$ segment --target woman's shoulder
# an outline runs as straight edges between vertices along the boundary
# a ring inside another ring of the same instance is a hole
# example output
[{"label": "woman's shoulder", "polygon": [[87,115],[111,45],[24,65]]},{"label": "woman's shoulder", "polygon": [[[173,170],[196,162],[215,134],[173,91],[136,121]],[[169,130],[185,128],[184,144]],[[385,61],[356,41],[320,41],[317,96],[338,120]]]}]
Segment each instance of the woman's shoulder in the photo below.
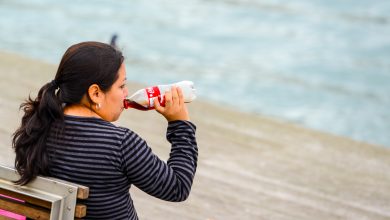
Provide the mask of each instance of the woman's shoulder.
[{"label": "woman's shoulder", "polygon": [[90,131],[98,133],[104,133],[104,136],[111,135],[123,137],[127,133],[134,133],[129,129],[124,127],[118,126],[112,123],[99,118],[93,117],[71,116],[73,115],[64,115],[64,119],[65,125],[68,128],[74,129],[82,131]]},{"label": "woman's shoulder", "polygon": [[133,131],[131,129],[116,125],[112,123],[99,118],[93,117],[86,117],[74,116],[64,115],[65,130],[68,132],[82,134],[87,134],[92,135],[95,137],[99,137],[99,139],[105,139],[112,143],[118,143],[114,145],[122,146],[124,142],[135,141],[133,140],[142,139],[140,136]]}]

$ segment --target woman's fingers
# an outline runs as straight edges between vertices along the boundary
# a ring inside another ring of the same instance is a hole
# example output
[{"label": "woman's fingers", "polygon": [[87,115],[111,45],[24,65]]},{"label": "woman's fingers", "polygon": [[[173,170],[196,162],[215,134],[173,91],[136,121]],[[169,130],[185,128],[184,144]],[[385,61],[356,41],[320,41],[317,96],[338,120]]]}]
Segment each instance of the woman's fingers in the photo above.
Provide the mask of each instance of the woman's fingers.
[{"label": "woman's fingers", "polygon": [[157,111],[163,115],[168,121],[179,120],[189,120],[188,112],[186,107],[184,103],[184,98],[182,90],[178,87],[173,86],[171,90],[166,92],[165,95],[165,107],[161,106],[158,102],[156,98],[154,101],[155,107]]},{"label": "woman's fingers", "polygon": [[179,87],[177,87],[177,89],[179,101],[180,106],[182,106],[184,103],[184,96],[181,88]]},{"label": "woman's fingers", "polygon": [[154,98],[153,100],[156,111],[162,114],[164,112],[165,108],[161,106],[159,100],[158,102],[158,98]]},{"label": "woman's fingers", "polygon": [[172,100],[173,102],[172,97],[172,92],[170,91],[166,91],[164,97],[165,95],[165,107],[170,107],[172,104]]},{"label": "woman's fingers", "polygon": [[178,90],[179,88],[175,86],[172,86],[171,90],[172,96],[172,100],[174,104],[178,104],[179,103],[179,99]]}]

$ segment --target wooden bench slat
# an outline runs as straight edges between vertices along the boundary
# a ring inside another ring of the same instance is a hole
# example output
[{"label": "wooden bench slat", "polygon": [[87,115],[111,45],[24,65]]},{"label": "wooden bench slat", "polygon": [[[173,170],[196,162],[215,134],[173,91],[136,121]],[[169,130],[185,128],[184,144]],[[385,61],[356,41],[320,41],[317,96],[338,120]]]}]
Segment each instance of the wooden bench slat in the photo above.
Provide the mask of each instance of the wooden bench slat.
[{"label": "wooden bench slat", "polygon": [[26,216],[29,218],[36,219],[45,220],[50,219],[50,210],[34,205],[27,203],[23,203],[15,201],[2,197],[0,197],[0,208],[14,213]]},{"label": "wooden bench slat", "polygon": [[15,218],[11,218],[0,215],[0,220],[15,220]]},{"label": "wooden bench slat", "polygon": [[77,218],[81,218],[86,216],[87,208],[87,206],[83,204],[76,204],[75,210],[75,214],[74,217]]},{"label": "wooden bench slat", "polygon": [[78,186],[77,194],[77,198],[80,199],[87,199],[89,196],[89,187],[84,186],[80,185],[76,185]]},{"label": "wooden bench slat", "polygon": [[20,199],[25,201],[26,202],[39,206],[49,209],[51,208],[51,204],[50,202],[39,199],[26,195],[11,191],[10,191],[6,189],[0,188],[0,194],[6,195],[11,197]]}]

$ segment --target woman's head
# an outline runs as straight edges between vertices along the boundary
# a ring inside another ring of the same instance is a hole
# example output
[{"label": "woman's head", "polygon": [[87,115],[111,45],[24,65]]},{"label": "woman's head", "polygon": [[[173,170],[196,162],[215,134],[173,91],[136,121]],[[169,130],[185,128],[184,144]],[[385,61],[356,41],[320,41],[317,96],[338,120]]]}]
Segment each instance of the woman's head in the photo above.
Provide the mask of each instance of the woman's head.
[{"label": "woman's head", "polygon": [[[116,120],[119,116],[118,110],[122,110],[122,102],[124,97],[127,96],[127,90],[122,87],[122,94],[118,94],[120,91],[111,91],[111,89],[115,90],[119,87],[113,87],[113,85],[119,83],[121,87],[126,76],[122,53],[115,48],[107,44],[96,42],[83,42],[72,46],[65,52],[58,68],[55,78],[55,82],[59,87],[58,98],[61,103],[64,103],[68,106],[75,104],[87,104],[91,109],[97,113],[104,119],[111,121]],[[120,106],[116,103],[107,103],[114,93],[121,96],[119,101]]]},{"label": "woman's head", "polygon": [[15,166],[18,172],[22,176],[15,183],[24,185],[29,182],[38,175],[49,175],[48,171],[49,161],[46,150],[46,139],[54,121],[63,122],[63,106],[82,105],[87,107],[96,113],[105,120],[112,121],[116,120],[119,116],[123,108],[123,99],[127,94],[127,90],[124,86],[126,73],[122,53],[113,47],[107,44],[96,42],[82,42],[69,47],[63,56],[59,66],[54,80],[46,84],[39,90],[38,95],[34,100],[30,96],[21,106],[24,112],[21,125],[15,132],[13,136],[13,145],[16,155],[15,162]]}]

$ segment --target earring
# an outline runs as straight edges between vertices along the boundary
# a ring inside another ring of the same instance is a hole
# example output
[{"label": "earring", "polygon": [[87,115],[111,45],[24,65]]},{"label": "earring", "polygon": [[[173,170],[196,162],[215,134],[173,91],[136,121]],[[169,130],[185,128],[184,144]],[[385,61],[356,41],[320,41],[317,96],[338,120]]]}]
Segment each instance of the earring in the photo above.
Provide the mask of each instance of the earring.
[{"label": "earring", "polygon": [[96,109],[99,110],[101,107],[100,103],[97,103],[96,105]]}]

